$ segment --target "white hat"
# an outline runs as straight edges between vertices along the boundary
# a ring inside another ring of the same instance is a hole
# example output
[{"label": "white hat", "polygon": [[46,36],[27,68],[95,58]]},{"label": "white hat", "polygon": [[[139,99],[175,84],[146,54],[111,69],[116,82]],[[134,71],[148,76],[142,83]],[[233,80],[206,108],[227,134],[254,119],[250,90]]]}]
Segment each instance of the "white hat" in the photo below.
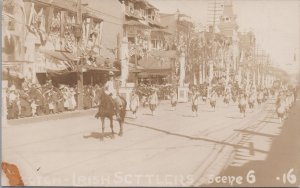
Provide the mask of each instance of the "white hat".
[{"label": "white hat", "polygon": [[114,72],[113,71],[109,71],[109,76],[114,76]]}]

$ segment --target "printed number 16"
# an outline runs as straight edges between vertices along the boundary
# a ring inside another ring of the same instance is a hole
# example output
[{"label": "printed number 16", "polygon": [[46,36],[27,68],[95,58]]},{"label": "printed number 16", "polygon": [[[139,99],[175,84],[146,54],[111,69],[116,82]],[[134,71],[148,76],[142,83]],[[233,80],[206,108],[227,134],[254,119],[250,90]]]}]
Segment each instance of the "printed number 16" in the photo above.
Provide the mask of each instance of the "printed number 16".
[{"label": "printed number 16", "polygon": [[290,169],[288,173],[286,175],[284,172],[283,177],[283,182],[285,185],[287,180],[289,182],[287,183],[294,184],[295,184],[297,180],[296,176],[297,175],[293,174],[294,169]]}]

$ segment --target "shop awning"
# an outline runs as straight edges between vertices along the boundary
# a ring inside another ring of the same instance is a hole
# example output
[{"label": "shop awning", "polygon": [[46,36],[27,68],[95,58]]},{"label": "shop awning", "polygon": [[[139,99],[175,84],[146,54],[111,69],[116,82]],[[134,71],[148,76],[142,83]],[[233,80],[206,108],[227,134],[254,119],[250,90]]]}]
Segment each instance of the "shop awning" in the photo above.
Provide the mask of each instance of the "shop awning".
[{"label": "shop awning", "polygon": [[160,50],[153,50],[149,52],[150,57],[151,56],[165,58],[172,58],[176,59],[177,57],[177,51],[175,50],[162,51]]},{"label": "shop awning", "polygon": [[149,19],[149,21],[148,19],[149,24],[156,26],[160,28],[165,28],[168,26],[165,26],[158,22],[154,20]]},{"label": "shop awning", "polygon": [[76,57],[72,54],[67,52],[61,51],[55,51],[45,50],[41,50],[41,52],[42,52],[47,56],[49,56],[56,59],[64,61],[77,61],[80,59]]},{"label": "shop awning", "polygon": [[163,72],[142,72],[138,74],[138,77],[143,78],[145,78],[153,76],[166,76],[170,75],[170,72],[169,71],[165,72],[167,71]]},{"label": "shop awning", "polygon": [[125,21],[124,25],[129,26],[136,26],[141,27],[150,28],[150,26],[143,23],[139,21],[133,20],[129,20],[131,21]]},{"label": "shop awning", "polygon": [[153,29],[152,28],[151,33],[161,33],[165,35],[171,35],[173,34],[169,32],[165,29],[160,29],[156,28],[158,29]]},{"label": "shop awning", "polygon": [[129,72],[136,73],[142,72],[144,69],[142,66],[136,65],[132,63],[128,63],[129,71]]},{"label": "shop awning", "polygon": [[138,62],[140,66],[142,66],[144,68],[143,72],[160,72],[160,73],[164,72],[168,72],[172,70],[172,63],[174,62],[167,59],[158,59],[157,57],[151,56],[147,56],[149,57],[145,57]]},{"label": "shop awning", "polygon": [[108,71],[106,72],[110,71],[117,72],[120,71],[114,67],[97,66],[96,67],[91,65],[84,65],[83,68],[87,70],[102,71]]}]

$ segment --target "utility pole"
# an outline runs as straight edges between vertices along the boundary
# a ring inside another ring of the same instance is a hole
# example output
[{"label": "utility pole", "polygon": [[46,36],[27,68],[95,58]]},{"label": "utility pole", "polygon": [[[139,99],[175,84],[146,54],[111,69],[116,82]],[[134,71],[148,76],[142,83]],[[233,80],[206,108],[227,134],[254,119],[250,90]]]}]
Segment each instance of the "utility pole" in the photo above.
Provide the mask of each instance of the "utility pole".
[{"label": "utility pole", "polygon": [[[77,76],[78,94],[78,108],[79,110],[83,109],[83,75],[82,64],[82,60],[80,52],[80,46],[82,42],[82,36],[79,36],[79,38],[77,41],[77,56],[79,59],[77,65]],[[77,14],[76,25],[79,26],[81,26],[82,22],[82,13],[81,4],[81,0],[77,0]],[[82,27],[78,27],[80,28]]]},{"label": "utility pole", "polygon": [[[217,5],[220,5],[220,3],[216,1],[218,0],[213,0],[213,4],[209,4],[208,8],[209,16],[212,16],[212,45],[214,45],[215,35],[216,19],[217,15],[222,11],[221,9],[217,9]],[[208,59],[209,71],[209,85],[211,86],[214,75],[214,69],[213,71],[214,62],[216,59],[216,57],[211,57],[211,59]],[[211,54],[214,56],[217,54]],[[209,23],[208,25],[210,25]]]}]

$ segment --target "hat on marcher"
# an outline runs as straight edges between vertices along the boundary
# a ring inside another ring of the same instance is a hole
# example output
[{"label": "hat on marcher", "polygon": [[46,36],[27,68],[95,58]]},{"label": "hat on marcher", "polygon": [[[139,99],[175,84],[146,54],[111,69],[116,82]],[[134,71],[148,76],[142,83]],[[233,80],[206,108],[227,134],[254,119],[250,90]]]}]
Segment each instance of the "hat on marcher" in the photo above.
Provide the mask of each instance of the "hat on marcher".
[{"label": "hat on marcher", "polygon": [[114,76],[115,75],[113,71],[109,71],[109,76]]}]

